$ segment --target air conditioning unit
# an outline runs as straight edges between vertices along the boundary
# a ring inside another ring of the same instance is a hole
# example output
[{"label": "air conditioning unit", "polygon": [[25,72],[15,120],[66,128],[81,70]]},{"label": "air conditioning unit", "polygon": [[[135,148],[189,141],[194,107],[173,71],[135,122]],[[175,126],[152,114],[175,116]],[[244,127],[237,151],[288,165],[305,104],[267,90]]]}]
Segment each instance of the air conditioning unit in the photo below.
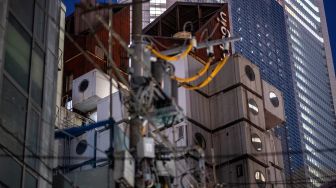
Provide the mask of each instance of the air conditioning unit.
[{"label": "air conditioning unit", "polygon": [[[98,129],[96,135],[96,147],[100,149],[96,151],[97,166],[98,165],[103,164],[107,162],[108,157],[106,152],[109,150],[110,146],[110,129]],[[125,130],[126,124],[122,123],[117,126],[113,126],[114,130],[114,151],[117,151],[115,152],[126,150],[126,148],[129,148],[129,135],[127,131]]]},{"label": "air conditioning unit", "polygon": [[[239,54],[234,54],[224,66],[221,70],[209,85],[209,95],[213,95],[224,90],[229,89],[238,85],[243,85],[245,86],[257,94],[262,96],[261,80],[260,75],[259,68],[241,55]],[[210,71],[212,71],[216,67],[217,63],[212,65]]]},{"label": "air conditioning unit", "polygon": [[277,188],[284,188],[285,186],[286,185],[280,182],[285,182],[285,178],[283,170],[277,168],[273,166],[270,166],[266,169],[267,173],[267,179],[269,183],[267,183],[268,187]]},{"label": "air conditioning unit", "polygon": [[86,162],[90,160],[94,159],[94,149],[95,131],[93,130],[85,133],[80,136],[71,139],[70,146],[70,166],[79,165],[83,170],[83,166],[85,169],[93,167],[90,165],[83,165],[85,161]]},{"label": "air conditioning unit", "polygon": [[210,98],[210,106],[211,126],[214,131],[227,126],[239,120],[245,120],[251,122],[252,125],[262,130],[265,130],[265,122],[263,102],[261,98],[258,97],[249,91],[244,88],[240,86],[223,93],[221,93]]},{"label": "air conditioning unit", "polygon": [[[103,98],[109,95],[110,91],[109,92],[109,87],[110,83],[109,80],[104,73],[102,73],[96,69],[93,70],[73,80],[72,97],[73,107],[78,110],[82,112],[87,112],[92,110],[96,108],[98,100]],[[116,92],[117,88],[114,87],[112,93]]]},{"label": "air conditioning unit", "polygon": [[130,187],[134,187],[135,169],[135,162],[131,154],[126,150],[123,151],[115,152],[115,163],[113,176],[114,180],[125,187],[129,188]]},{"label": "air conditioning unit", "polygon": [[97,131],[96,142],[96,146],[100,149],[96,151],[96,165],[98,166],[105,163],[108,159],[107,153],[105,153],[109,150],[110,146],[110,130],[108,129],[104,130],[99,130]]},{"label": "air conditioning unit", "polygon": [[263,92],[264,104],[265,111],[266,129],[271,129],[281,124],[285,121],[284,105],[284,101],[282,93],[276,88],[265,81],[262,81],[263,88]]},{"label": "air conditioning unit", "polygon": [[248,123],[243,121],[234,125],[214,133],[212,137],[214,145],[214,150],[216,158],[216,164],[224,164],[229,161],[245,156],[249,156],[260,163],[267,165],[266,148],[266,142],[264,133],[252,126]]},{"label": "air conditioning unit", "polygon": [[277,137],[275,136],[273,132],[269,131],[268,130],[265,134],[266,141],[267,145],[266,146],[266,150],[268,154],[267,156],[267,160],[269,164],[277,167],[281,169],[285,168],[284,167],[284,163],[283,159],[282,150],[281,140]]},{"label": "air conditioning unit", "polygon": [[220,166],[216,171],[217,181],[227,185],[227,187],[251,188],[267,187],[266,186],[266,182],[268,181],[265,167],[264,167],[250,159],[243,159],[238,161],[230,163],[224,166]]},{"label": "air conditioning unit", "polygon": [[[113,118],[115,121],[119,121],[127,117],[127,110],[122,103],[123,102],[119,99],[123,97],[121,96],[119,91],[112,94],[112,112]],[[98,101],[97,106],[97,119],[98,121],[102,121],[106,120],[110,118],[110,97],[109,95],[104,98]]]}]

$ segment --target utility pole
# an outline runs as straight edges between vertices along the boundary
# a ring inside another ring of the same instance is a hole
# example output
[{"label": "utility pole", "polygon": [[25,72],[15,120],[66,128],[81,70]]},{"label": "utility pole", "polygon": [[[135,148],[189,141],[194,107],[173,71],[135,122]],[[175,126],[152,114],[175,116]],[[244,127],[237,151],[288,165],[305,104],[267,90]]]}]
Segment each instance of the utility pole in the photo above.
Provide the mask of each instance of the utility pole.
[{"label": "utility pole", "polygon": [[[132,44],[135,51],[135,55],[139,60],[143,60],[143,50],[142,46],[143,44],[141,33],[142,35],[142,0],[132,0]],[[142,73],[143,68],[140,62],[135,62],[133,57],[132,61],[132,65],[131,67],[133,72],[132,72],[134,76],[143,76],[143,71]]]},{"label": "utility pole", "polygon": [[[135,51],[135,55],[140,61],[143,57],[142,52],[142,39],[141,35],[142,25],[142,7],[141,0],[132,0],[132,46]],[[139,132],[140,128],[139,121],[137,118],[135,118],[131,120],[130,125],[130,149],[134,151],[136,151],[136,147],[137,143],[138,142],[140,137]],[[132,57],[131,62],[131,75],[130,84],[132,88],[136,90],[139,84],[135,82],[137,77],[141,77],[142,75],[141,71],[142,69],[140,62],[137,62],[134,57]],[[136,158],[136,152],[134,157]]]},{"label": "utility pole", "polygon": [[[146,115],[150,110],[145,107],[153,107],[155,112],[163,108],[161,107],[155,107],[153,100],[146,101],[145,97],[134,98],[136,97],[146,95],[146,93],[138,93],[141,92],[145,92],[146,89],[151,89],[153,83],[153,79],[165,81],[165,84],[160,85],[167,87],[172,81],[169,76],[169,79],[157,78],[155,75],[155,65],[153,65],[153,76],[151,70],[151,64],[148,53],[150,53],[146,48],[142,37],[142,0],[132,0],[132,43],[131,47],[135,51],[131,57],[130,82],[131,89],[135,95],[131,96],[129,114],[131,118],[129,123],[130,125],[130,150],[135,162],[135,171],[134,178],[135,186],[140,188],[153,186],[155,183],[153,174],[151,171],[151,165],[155,160],[155,145],[154,138],[148,135],[149,131],[147,123],[152,123],[147,121]],[[235,41],[241,39],[237,37],[233,38],[233,37],[212,41],[208,41],[205,43],[196,44],[196,42],[191,44],[195,49],[208,48],[210,44],[212,46]],[[197,149],[202,159],[199,162],[199,168],[202,172],[201,177],[201,187],[206,187],[204,153],[201,149]],[[168,54],[173,53],[173,54],[180,53],[184,50],[182,49],[172,49],[167,52]],[[162,87],[159,94],[163,95],[164,92]],[[168,100],[163,98],[157,101],[161,102],[161,100],[167,102]],[[168,74],[162,70],[159,74]],[[165,63],[165,61],[159,61],[155,63]],[[167,94],[169,98],[173,96],[172,94]]]},{"label": "utility pole", "polygon": [[[146,77],[150,76],[150,70],[146,69],[141,62],[144,62],[144,55],[143,40],[141,35],[142,33],[142,0],[132,0],[132,47],[134,51],[134,55],[131,59],[131,72],[130,76],[131,76],[130,82],[131,88],[137,94],[138,88],[146,82]],[[137,145],[140,141],[142,136],[141,134],[142,122],[137,111],[133,109],[134,111],[129,113],[132,118],[130,122],[130,149],[135,161],[135,187],[144,187],[145,183],[144,173],[147,169],[146,160],[143,166],[140,162],[137,152]],[[141,174],[137,173],[141,171]],[[144,63],[149,63],[148,61]]]}]

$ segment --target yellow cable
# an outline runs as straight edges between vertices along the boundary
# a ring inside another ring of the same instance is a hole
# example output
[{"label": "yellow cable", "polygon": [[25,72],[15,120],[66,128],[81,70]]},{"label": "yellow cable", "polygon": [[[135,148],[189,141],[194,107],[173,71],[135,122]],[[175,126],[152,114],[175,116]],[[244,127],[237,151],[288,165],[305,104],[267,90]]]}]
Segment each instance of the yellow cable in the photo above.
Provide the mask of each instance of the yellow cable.
[{"label": "yellow cable", "polygon": [[195,80],[204,75],[209,68],[211,64],[212,60],[212,58],[210,58],[203,68],[193,76],[188,78],[182,78],[174,76],[171,78],[179,82],[185,82],[183,83],[190,82],[191,82]]},{"label": "yellow cable", "polygon": [[208,78],[201,83],[196,86],[192,86],[184,85],[182,86],[189,90],[193,90],[200,89],[204,87],[209,84],[212,80],[218,73],[227,62],[228,62],[229,56],[225,57],[221,62],[220,61],[214,70],[213,71]]},{"label": "yellow cable", "polygon": [[157,57],[166,61],[176,61],[184,57],[192,50],[193,46],[192,44],[189,44],[186,50],[180,54],[173,56],[167,56],[162,54],[154,49],[150,46],[147,46],[148,49]]}]

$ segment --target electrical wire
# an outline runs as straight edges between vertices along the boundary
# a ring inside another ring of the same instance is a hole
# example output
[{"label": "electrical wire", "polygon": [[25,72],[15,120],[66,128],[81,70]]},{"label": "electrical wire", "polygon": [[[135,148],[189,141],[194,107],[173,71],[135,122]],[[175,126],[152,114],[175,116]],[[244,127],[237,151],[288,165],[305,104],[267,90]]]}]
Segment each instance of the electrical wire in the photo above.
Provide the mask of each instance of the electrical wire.
[{"label": "electrical wire", "polygon": [[[150,0],[142,0],[144,1],[136,2],[131,2],[111,3],[104,5],[99,5],[95,7],[91,7],[88,9],[84,11],[83,10],[83,14],[95,11],[107,9],[117,8],[125,6],[130,6],[138,4],[142,4],[150,2]],[[104,3],[106,3],[105,0]]]},{"label": "electrical wire", "polygon": [[144,69],[149,71],[151,70],[149,66],[141,59],[135,55],[135,53],[134,49],[130,49],[128,46],[128,45],[118,33],[113,30],[113,28],[110,28],[104,19],[100,15],[96,14],[95,16],[105,28],[105,29],[110,30],[112,35],[118,42],[127,52],[133,60],[137,61],[137,62],[142,64]]},{"label": "electrical wire", "polygon": [[152,54],[153,54],[157,57],[166,61],[177,61],[182,58],[183,58],[188,55],[188,53],[192,50],[193,46],[191,42],[190,43],[189,45],[188,45],[186,50],[179,54],[174,56],[167,56],[163,54],[162,54],[153,48],[153,47],[148,45],[147,48],[148,49],[150,50]]},{"label": "electrical wire", "polygon": [[169,47],[161,43],[159,40],[155,39],[156,38],[150,35],[142,35],[143,37],[149,39],[147,40],[151,40],[149,41],[154,45],[158,44],[160,46],[165,49],[168,49],[172,47]]},{"label": "electrical wire", "polygon": [[[162,54],[156,50],[151,46],[148,45],[147,48],[148,49],[157,57],[167,61],[177,61],[180,59],[185,57],[191,51],[194,46],[193,44],[195,40],[196,39],[191,39],[190,42],[190,44],[188,45],[186,50],[178,55],[174,56],[167,56],[163,54]],[[186,28],[189,23],[190,27],[191,33],[193,30],[193,26],[191,21],[188,21],[184,23],[183,27],[183,31],[186,31]],[[162,43],[157,40],[155,40],[152,36],[146,35],[145,36],[145,37],[150,38],[156,42],[158,44],[166,49],[168,49],[167,46],[163,45]],[[185,38],[183,46],[186,46],[187,40]]]},{"label": "electrical wire", "polygon": [[[76,44],[78,45],[74,45],[79,49],[81,49],[81,48],[74,40],[70,41],[74,43]],[[120,38],[121,40],[118,41],[122,44],[122,39]],[[113,35],[113,33],[115,34],[112,29],[110,28],[108,29],[111,29]],[[164,137],[163,139],[162,135],[159,136],[164,140]],[[68,38],[70,38],[72,37],[67,35]],[[101,19],[99,20],[102,22],[103,22]],[[123,45],[121,45],[125,48],[125,44],[124,47]],[[152,125],[153,125],[153,123],[149,124]],[[166,144],[170,141],[164,143],[166,143]],[[127,47],[126,47],[127,49],[129,48]],[[133,93],[131,92],[130,92],[131,94]],[[114,37],[115,36],[117,35],[114,35]],[[65,34],[67,34],[66,32]],[[91,60],[90,62],[92,62]],[[129,91],[131,91],[130,89]],[[148,117],[147,119],[149,119]],[[96,16],[97,18],[97,15]]]},{"label": "electrical wire", "polygon": [[[129,49],[127,45],[120,36],[120,35],[115,32],[112,28],[109,28],[105,21],[102,18],[102,17],[97,14],[96,13],[96,18],[103,24],[105,28],[110,30],[113,37],[116,38],[123,48],[127,50],[127,51],[133,58],[135,60],[143,64],[145,69],[149,69],[149,67],[137,57],[135,56],[133,51]],[[167,139],[165,143],[172,149],[171,145],[168,144],[169,142]],[[131,95],[134,97],[135,97],[135,94],[131,91],[133,90],[129,90]],[[136,106],[142,106],[141,103],[134,101],[137,103]],[[152,125],[156,124],[152,122],[149,125],[153,127],[154,129],[156,128]],[[77,43],[76,47],[79,49],[81,48]],[[160,137],[164,140],[165,138],[161,137],[163,136],[159,134]],[[70,36],[66,36],[70,38],[72,37]],[[75,43],[77,42],[73,41],[71,42]],[[147,119],[149,119],[148,116]],[[136,99],[138,98],[133,98]],[[113,66],[112,68],[114,68]],[[113,61],[112,62],[113,64]]]},{"label": "electrical wire", "polygon": [[[104,20],[100,16],[96,14],[96,18],[104,25],[104,27],[110,31],[111,31],[113,37],[117,39],[123,48],[125,48],[130,55],[133,55],[133,51],[129,50],[128,46],[127,45],[119,35],[115,32],[114,32],[112,28],[108,27],[108,26]],[[81,51],[81,47],[76,43],[66,31],[64,31],[66,35],[72,43],[74,43],[77,48]],[[118,77],[119,77],[119,79],[123,80],[123,76],[122,78],[120,75],[118,76],[118,72],[116,72]],[[138,62],[142,62],[135,56],[133,56],[134,59],[140,61]],[[132,90],[129,90],[131,94],[135,95],[132,92]],[[116,65],[115,64],[112,59],[112,65]],[[116,69],[116,67],[114,66],[111,68]],[[93,61],[89,61],[92,62],[94,64],[96,63]],[[139,106],[141,107],[141,105],[136,105]],[[126,83],[125,81],[125,85],[127,85]],[[105,52],[103,53],[106,53],[106,49]],[[105,49],[104,47],[103,49]],[[87,56],[86,58],[88,58]]]},{"label": "electrical wire", "polygon": [[[277,181],[267,181],[263,183],[261,183],[262,186],[262,184],[266,185],[271,184],[280,185],[278,184],[288,185],[307,184],[312,184],[311,180],[316,180],[321,182],[318,183],[328,183],[325,179],[334,180],[335,177],[336,179],[336,175],[324,175],[326,176],[316,177],[300,178],[296,178],[292,181],[281,180]],[[239,186],[246,185],[257,185],[260,183],[254,182],[225,182],[219,184],[225,187]]]},{"label": "electrical wire", "polygon": [[[27,145],[25,145],[23,141],[22,141],[15,135],[4,126],[3,126],[1,122],[0,121],[0,126],[2,130],[12,137],[28,151],[34,155],[35,151],[34,153]],[[39,176],[46,181],[51,184],[50,180],[46,177],[38,172],[38,171],[33,168],[30,167],[25,161],[19,160],[19,162],[22,163],[28,167],[29,167],[29,170],[33,171],[35,174]],[[19,156],[14,154],[9,150],[1,143],[0,144],[0,149],[1,149],[5,152],[9,154],[5,156],[8,156],[15,157],[19,159],[21,157]],[[35,155],[34,158],[37,158],[48,170],[52,170],[46,162],[41,159],[38,155]]]},{"label": "electrical wire", "polygon": [[[116,64],[112,58],[112,57],[109,52],[108,53],[102,42],[98,37],[91,23],[86,20],[88,19],[85,19],[84,15],[81,16],[82,20],[88,25],[91,32],[92,33],[94,34],[94,37],[97,42],[99,46],[103,51],[104,55],[109,59],[107,60],[111,63],[109,65],[114,69],[117,75],[115,78],[114,74],[110,74],[110,76],[114,77],[115,80],[120,80],[127,88],[130,88],[127,81],[125,80],[123,76],[120,75],[117,67]],[[117,81],[117,87],[120,87],[119,82]],[[109,45],[110,47],[112,41],[109,40]],[[113,82],[111,78],[110,79],[109,77],[110,82],[114,83]],[[109,28],[110,31],[111,24],[108,26]],[[110,14],[109,15],[110,17]]]},{"label": "electrical wire", "polygon": [[[336,151],[336,148],[332,149],[325,150],[327,151],[325,152]],[[224,183],[227,184],[232,185],[236,185],[240,183]],[[288,182],[290,183],[286,182],[282,182],[285,184],[291,184],[295,185],[295,183]],[[320,177],[320,178],[335,177],[336,177],[336,176],[328,176],[324,177]],[[272,182],[275,183],[281,184],[281,182]],[[322,150],[320,151],[316,151],[318,152],[322,152]],[[251,184],[256,184],[254,183],[248,183]],[[0,126],[3,128],[4,128],[2,125]],[[281,153],[276,153],[279,154],[281,155]],[[312,182],[308,182],[306,183],[310,183]],[[300,182],[295,182],[298,183]],[[302,182],[305,183],[307,182]],[[6,131],[6,128],[5,129]]]},{"label": "electrical wire", "polygon": [[[214,35],[216,31],[219,26],[219,22],[218,24],[217,22],[214,28],[210,34],[211,35],[208,35],[205,39],[205,41],[207,41]],[[199,41],[201,42],[206,32],[207,33],[208,33],[208,29],[204,29],[206,30],[202,31]]]},{"label": "electrical wire", "polygon": [[[94,67],[101,72],[105,73],[104,72],[91,58],[86,51],[82,48],[80,46],[65,29],[66,28],[61,27],[60,25],[55,19],[49,12],[45,10],[45,8],[41,6],[39,2],[36,2],[38,7],[41,9],[50,20],[48,20],[52,22],[55,24],[56,28],[63,32],[64,32],[65,37],[69,39],[71,43],[73,43],[75,46]],[[104,77],[108,79],[110,78],[104,74]],[[117,71],[119,70],[115,71],[118,76],[119,71]],[[125,86],[128,86],[126,82]],[[125,80],[120,79],[123,81]]]},{"label": "electrical wire", "polygon": [[184,87],[189,90],[195,90],[200,89],[204,87],[209,84],[218,73],[228,61],[230,56],[226,56],[223,60],[220,61],[210,75],[201,83],[196,86],[189,86],[184,84],[183,87]]},{"label": "electrical wire", "polygon": [[[100,71],[103,72],[97,64],[91,59],[89,55],[87,55],[83,49],[76,43],[70,35],[70,34],[63,30],[65,29],[62,28],[58,26],[60,25],[56,24],[59,29],[64,32],[66,37],[74,44],[77,49],[81,51],[81,53],[83,53],[85,58],[88,59],[91,64]],[[51,16],[48,12],[44,11],[48,17],[49,17],[51,21],[56,23],[55,19]],[[132,55],[133,55],[132,51],[125,47],[125,42],[122,46],[127,49],[129,54]],[[128,86],[126,81],[125,83],[121,76],[118,76],[121,81],[124,82],[124,85]],[[111,28],[110,29],[114,35],[114,37],[118,39],[118,35],[114,32],[113,32]],[[117,40],[122,44],[123,41],[121,40]],[[137,59],[137,57],[135,56],[132,57],[135,59]],[[96,17],[99,17],[97,14],[96,15]],[[118,71],[115,72],[118,74]],[[121,39],[120,37],[119,35],[119,39]],[[101,17],[100,19],[102,20]]]},{"label": "electrical wire", "polygon": [[[15,135],[3,125],[2,125],[0,121],[0,128],[14,139],[21,145],[29,152],[33,154],[31,156],[27,155],[21,156],[17,155],[13,155],[18,158],[22,157],[35,158],[37,159],[44,165],[49,169],[47,170],[52,170],[49,166],[49,165],[45,163],[43,159],[57,159],[61,158],[60,156],[56,157],[52,156],[46,156],[36,155],[34,151],[32,151],[29,147],[25,145],[23,141],[22,141]],[[75,139],[80,142],[79,138],[61,129],[57,129],[60,131],[71,138]],[[89,143],[87,143],[87,146],[102,153],[105,153],[105,151]],[[72,159],[86,159],[86,157],[69,157]],[[116,121],[115,125],[118,125],[124,121],[122,120],[117,122]],[[42,119],[43,121],[47,121],[43,118]],[[25,112],[27,113],[27,109]],[[11,102],[10,100],[9,102]],[[66,157],[68,157],[67,155]],[[88,157],[87,159],[89,159]]]},{"label": "electrical wire", "polygon": [[[102,18],[102,17],[97,14],[96,13],[96,18],[103,24],[105,28],[111,30],[112,36],[118,40],[118,41],[124,49],[126,49],[129,54],[133,57],[133,59],[143,64],[145,66],[143,67],[148,69],[148,65],[147,67],[146,64],[139,59],[137,58],[139,57],[134,56],[134,52],[128,48],[128,46],[118,34],[111,28],[109,28],[105,21]],[[162,135],[159,134],[160,137],[165,141],[165,145],[169,144],[168,145],[168,147],[174,151],[174,150],[169,143],[169,141],[165,140],[165,139]],[[74,45],[79,49],[81,49],[81,48],[74,40],[70,41],[77,44],[78,45]],[[152,122],[149,125],[153,128],[155,129],[156,128],[152,125],[156,124]],[[134,97],[135,96],[131,89],[130,91],[129,89],[131,95]],[[70,34],[69,36],[68,34],[67,37],[71,38]],[[147,117],[148,120],[151,121],[150,118]],[[140,102],[138,106],[142,106],[140,104]],[[151,134],[154,135],[154,133]],[[65,34],[67,34],[66,32]],[[95,63],[94,61],[93,63]]]},{"label": "electrical wire", "polygon": [[[171,48],[163,44],[158,40],[156,40],[153,36],[149,35],[142,34],[139,36],[144,37],[150,40],[150,42],[151,40],[153,45],[157,44],[165,49],[167,49]],[[186,32],[188,31],[186,30],[188,23],[190,26],[190,34],[193,30],[193,26],[191,21],[188,21],[183,24],[183,31]],[[189,38],[185,38],[182,46],[186,46],[188,39]],[[171,37],[163,37],[164,38],[172,39],[171,38]],[[183,39],[181,38],[175,38],[178,39]],[[160,36],[161,38],[162,38],[162,36]]]},{"label": "electrical wire", "polygon": [[185,78],[181,78],[176,76],[172,76],[171,78],[179,82],[183,82],[183,83],[195,81],[196,80],[205,74],[210,67],[211,63],[213,59],[214,58],[209,58],[208,62],[206,62],[204,67],[196,73],[197,74],[191,77]]},{"label": "electrical wire", "polygon": [[[96,17],[104,26],[104,27],[111,30],[113,37],[115,37],[119,42],[123,48],[125,48],[130,55],[133,55],[133,58],[135,60],[145,65],[145,69],[149,67],[146,67],[146,64],[145,64],[135,56],[134,57],[133,52],[134,51],[131,51],[121,37],[111,28],[109,28],[105,21],[98,15],[96,13]],[[165,145],[173,151],[175,151],[176,150],[172,147],[170,142],[164,137],[159,133],[158,134],[162,140],[163,140]],[[74,40],[70,41],[78,45],[74,45],[79,49],[81,49],[81,48]],[[154,122],[152,122],[149,124],[151,127],[151,128],[155,129]],[[135,96],[131,89],[130,91],[129,89],[131,95],[134,96]],[[148,117],[145,118],[149,121],[151,121],[152,120]],[[139,102],[137,106],[140,106],[141,108],[141,105]],[[152,136],[156,136],[156,134],[152,133]],[[71,36],[69,35],[66,37],[71,38]],[[94,63],[96,62],[91,62]],[[136,99],[135,97],[134,99]],[[146,116],[148,116],[147,114]]]},{"label": "electrical wire", "polygon": [[152,45],[154,49],[159,49],[157,45],[155,44],[157,44],[166,49],[168,49],[160,45],[164,45],[160,43],[159,43],[154,40],[152,39],[154,38],[148,37],[143,37],[145,38],[149,41],[148,42]]},{"label": "electrical wire", "polygon": [[[111,66],[115,65],[115,63],[112,58],[111,54],[106,50],[102,42],[98,37],[91,23],[87,21],[88,20],[84,18],[84,15],[81,17],[84,22],[88,25],[91,32],[93,34],[96,41],[100,47],[102,49],[105,56],[109,58],[108,59],[110,62]],[[119,91],[119,99],[121,103],[122,104],[123,104],[122,97],[121,91],[122,92],[121,86],[119,82],[117,82],[117,86]],[[124,140],[123,138],[124,145],[126,150],[129,151],[129,149],[127,146],[125,139],[126,135],[124,133]],[[109,13],[109,19],[111,22],[111,13]],[[111,23],[109,23],[109,32],[111,29]],[[109,46],[111,46],[110,42],[111,43],[112,42],[109,38]],[[110,78],[110,83],[114,83],[113,82]],[[112,103],[111,97],[110,99],[110,103]],[[112,113],[112,109],[110,109],[110,113]],[[110,34],[109,35],[109,37],[112,37]],[[112,94],[113,93],[110,93],[110,97]],[[109,74],[112,76],[113,76],[113,74]],[[125,128],[127,128],[126,126]],[[123,112],[122,113],[123,115]],[[126,125],[127,127],[127,124]]]},{"label": "electrical wire", "polygon": [[[259,154],[252,153],[254,154],[252,155],[259,156],[263,156],[276,155],[280,156],[287,155],[296,155],[310,153],[310,151],[306,150],[302,150],[304,151],[283,152],[285,153],[279,152],[267,152]],[[19,158],[25,157],[28,158],[45,159],[55,159],[59,158],[60,159],[69,156],[62,156],[42,155],[33,154],[29,155],[15,155]],[[329,148],[325,149],[322,149],[314,150],[314,152],[319,153],[332,153],[336,152],[336,148]],[[220,158],[224,158],[236,156],[237,155],[218,155],[215,157]],[[89,157],[75,156],[72,157],[72,159],[90,159]],[[4,155],[0,154],[0,157],[7,157],[10,155]],[[4,126],[0,125],[0,129],[1,128]],[[101,159],[105,159],[103,158],[98,158]],[[22,144],[24,143],[19,143]],[[206,156],[205,159],[207,158]]]}]

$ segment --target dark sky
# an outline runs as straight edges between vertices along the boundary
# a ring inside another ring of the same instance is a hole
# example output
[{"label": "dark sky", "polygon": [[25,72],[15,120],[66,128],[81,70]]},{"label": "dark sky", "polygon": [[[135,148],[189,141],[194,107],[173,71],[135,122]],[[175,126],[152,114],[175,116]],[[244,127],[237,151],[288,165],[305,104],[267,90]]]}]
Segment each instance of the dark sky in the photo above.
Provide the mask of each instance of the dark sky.
[{"label": "dark sky", "polygon": [[[71,15],[69,14],[73,13],[74,9],[74,4],[80,1],[81,0],[61,0],[65,3],[67,10],[66,15]],[[109,2],[109,0],[97,0],[95,1],[102,2]],[[116,0],[113,0],[113,2],[116,2]]]},{"label": "dark sky", "polygon": [[324,0],[325,9],[327,21],[328,27],[329,36],[332,50],[333,56],[334,65],[335,71],[336,73],[336,0]]},{"label": "dark sky", "polygon": [[65,3],[67,11],[66,9],[66,15],[70,15],[74,10],[74,4],[75,2],[79,2],[79,0],[63,0],[64,4]]},{"label": "dark sky", "polygon": [[[336,73],[336,0],[324,0],[326,14],[328,27],[330,40],[331,44],[332,51],[333,55],[335,71]],[[66,5],[67,9],[67,10],[66,14],[69,15],[73,12],[74,8],[74,3],[81,1],[79,0],[63,0]],[[101,2],[108,2],[108,0],[98,0]]]}]

